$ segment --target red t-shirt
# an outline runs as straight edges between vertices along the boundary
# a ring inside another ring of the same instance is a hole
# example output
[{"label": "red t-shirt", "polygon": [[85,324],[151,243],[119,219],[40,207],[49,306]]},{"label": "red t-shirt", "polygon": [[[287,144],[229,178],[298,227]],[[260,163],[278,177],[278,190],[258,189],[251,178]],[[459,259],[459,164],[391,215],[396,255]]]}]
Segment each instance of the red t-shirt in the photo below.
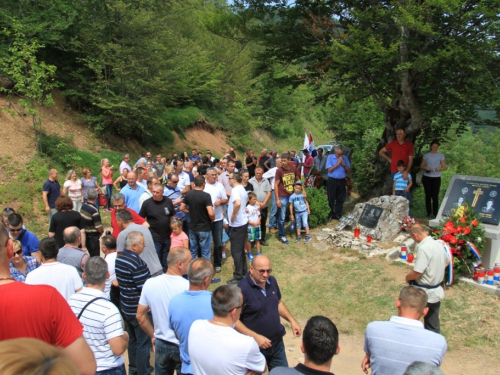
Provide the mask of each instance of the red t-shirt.
[{"label": "red t-shirt", "polygon": [[275,177],[278,182],[278,197],[289,197],[293,194],[294,190],[294,183],[299,179],[296,167],[289,166],[291,168],[285,171],[282,167],[277,169]]},{"label": "red t-shirt", "polygon": [[403,160],[407,166],[409,162],[409,156],[413,156],[414,154],[413,144],[410,142],[405,140],[403,144],[399,144],[397,140],[389,142],[385,147],[385,149],[392,152],[391,157],[391,172],[396,173],[398,172],[397,168],[397,164],[399,160]]},{"label": "red t-shirt", "polygon": [[[310,155],[306,157],[304,161],[304,176],[305,176],[309,175],[310,171],[314,165],[314,158]],[[310,165],[310,167],[306,167],[306,165]]]},{"label": "red t-shirt", "polygon": [[56,289],[47,285],[29,285],[19,282],[14,282],[0,286],[0,341],[25,337],[38,339],[55,346],[66,348],[82,335],[83,327],[76,317],[66,301]]},{"label": "red t-shirt", "polygon": [[[121,229],[118,224],[116,218],[116,211],[114,208],[111,213],[111,220],[112,234],[115,239],[116,240],[118,236],[121,231]],[[146,220],[139,215],[133,210],[129,208],[125,208],[132,214],[132,219],[135,224],[142,225]]]}]

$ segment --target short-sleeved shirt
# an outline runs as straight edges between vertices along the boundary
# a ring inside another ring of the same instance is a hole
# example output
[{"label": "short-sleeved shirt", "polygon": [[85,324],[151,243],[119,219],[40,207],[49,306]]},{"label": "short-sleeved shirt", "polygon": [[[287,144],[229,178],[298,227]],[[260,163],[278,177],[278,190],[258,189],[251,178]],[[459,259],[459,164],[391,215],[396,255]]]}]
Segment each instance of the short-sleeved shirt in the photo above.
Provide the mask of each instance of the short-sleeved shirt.
[{"label": "short-sleeved shirt", "polygon": [[38,268],[40,265],[37,259],[37,258],[30,256],[24,256],[23,254],[23,258],[26,263],[26,273],[23,274],[21,271],[14,267],[12,260],[10,260],[10,275],[17,281],[21,282],[25,282],[26,276],[32,271]]},{"label": "short-sleeved shirt", "polygon": [[47,198],[48,204],[51,209],[55,209],[55,202],[60,195],[60,192],[61,188],[59,183],[58,180],[51,181],[49,178],[44,184],[43,187],[43,192],[47,192]]},{"label": "short-sleeved shirt", "polygon": [[190,191],[185,195],[184,199],[184,203],[189,206],[189,209],[191,221],[189,226],[190,230],[201,232],[211,232],[211,220],[206,207],[213,207],[211,195],[203,191],[194,189]]},{"label": "short-sleeved shirt", "polygon": [[402,375],[408,366],[415,361],[421,361],[431,363],[440,367],[447,348],[447,344],[445,338],[439,334],[425,329],[421,321],[398,316],[394,316],[388,321],[377,321],[369,323],[366,329],[365,336],[364,350],[366,354],[370,355],[370,366],[373,375],[391,374],[392,375]]},{"label": "short-sleeved shirt", "polygon": [[441,167],[441,162],[445,160],[445,156],[441,153],[435,153],[429,152],[424,155],[423,158],[426,162],[426,166],[432,169],[432,171],[428,172],[429,171],[424,171],[423,175],[429,177],[440,177],[441,175],[441,171],[435,171],[436,167]]},{"label": "short-sleeved shirt", "polygon": [[153,167],[156,171],[158,177],[161,177],[165,168],[165,164],[160,162],[157,162],[153,164]]},{"label": "short-sleeved shirt", "polygon": [[194,374],[199,375],[212,375],[216,374],[239,375],[246,375],[249,369],[260,373],[263,372],[266,366],[266,361],[255,340],[251,337],[240,333],[231,327],[213,324],[206,320],[196,320],[192,325],[189,334],[189,352]]},{"label": "short-sleeved shirt", "polygon": [[23,228],[21,232],[15,240],[19,240],[23,249],[23,255],[25,256],[29,256],[39,251],[39,240],[35,234]]},{"label": "short-sleeved shirt", "polygon": [[122,173],[124,169],[128,169],[129,172],[133,170],[132,169],[128,162],[122,161],[120,164],[119,169],[120,173]]},{"label": "short-sleeved shirt", "polygon": [[125,202],[127,207],[135,211],[135,212],[139,212],[140,211],[140,207],[139,200],[141,196],[144,192],[145,190],[142,186],[138,184],[136,185],[136,189],[132,189],[128,183],[127,185],[122,188],[120,192],[125,196]]},{"label": "short-sleeved shirt", "polygon": [[4,312],[0,321],[0,341],[26,337],[39,339],[51,345],[66,348],[82,335],[83,327],[77,319],[66,301],[56,289],[47,285],[29,285],[18,282],[0,285],[0,311]]},{"label": "short-sleeved shirt", "polygon": [[[423,274],[415,281],[419,284],[432,286],[440,284],[444,278],[446,264],[449,259],[443,246],[438,242],[429,236],[426,236],[417,246],[417,257],[415,262],[414,271]],[[439,287],[430,289],[426,288],[422,289],[427,293],[429,303],[434,303],[438,302],[444,298],[444,290],[440,285]]]},{"label": "short-sleeved shirt", "polygon": [[57,262],[43,263],[42,265],[28,274],[25,279],[26,284],[37,285],[43,284],[46,285],[50,285],[57,289],[66,300],[67,300],[79,289],[83,286],[82,280],[79,275],[75,267],[65,264]]},{"label": "short-sleeved shirt", "polygon": [[397,168],[397,164],[399,160],[403,160],[405,162],[405,166],[409,164],[409,157],[414,155],[414,151],[413,144],[410,142],[405,140],[403,144],[399,144],[398,140],[393,140],[386,145],[385,148],[387,151],[391,151],[391,172],[394,173],[398,172]]},{"label": "short-sleeved shirt", "polygon": [[130,316],[136,316],[138,305],[143,286],[150,276],[150,273],[146,264],[137,254],[129,250],[125,250],[117,259],[115,263],[115,267],[116,277],[120,286],[120,307],[123,314]]},{"label": "short-sleeved shirt", "polygon": [[188,236],[183,232],[180,233],[182,234],[176,235],[173,231],[170,236],[171,241],[171,245],[170,247],[171,249],[175,247],[184,247],[184,241],[187,240],[188,240]]},{"label": "short-sleeved shirt", "polygon": [[[255,175],[255,171],[256,165],[254,164],[248,167],[249,176],[252,177]],[[252,163],[253,163],[254,159],[252,157],[248,156],[247,158],[246,156],[245,163],[246,165]]]},{"label": "short-sleeved shirt", "polygon": [[[253,205],[248,204],[246,207],[246,212],[248,219],[249,222],[256,222],[258,221],[260,216],[261,216],[260,212],[260,208],[257,204]],[[250,228],[254,228],[257,227],[250,224],[249,225]]]},{"label": "short-sleeved shirt", "polygon": [[115,264],[117,257],[117,253],[116,251],[107,255],[106,254],[105,260],[108,266],[109,277],[106,279],[104,291],[104,292],[109,300],[110,297],[110,292],[112,284],[112,282],[116,279]]},{"label": "short-sleeved shirt", "polygon": [[299,213],[301,213],[307,211],[306,199],[304,197],[302,193],[298,194],[295,194],[295,193],[290,196],[289,203],[294,205],[294,212]]},{"label": "short-sleeved shirt", "polygon": [[206,290],[196,291],[186,291],[177,295],[170,300],[168,310],[170,326],[176,333],[180,344],[180,355],[182,362],[181,372],[184,374],[193,374],[192,366],[189,358],[188,345],[189,331],[193,322],[199,319],[213,319],[213,312],[211,302],[212,292]]},{"label": "short-sleeved shirt", "polygon": [[[267,196],[267,193],[271,191],[272,189],[268,180],[264,178],[263,177],[259,183],[255,177],[254,177],[249,180],[249,184],[253,185],[254,190],[252,190],[256,193],[258,202],[264,202]],[[267,208],[267,206],[269,202],[267,202],[266,206]]]},{"label": "short-sleeved shirt", "polygon": [[212,202],[215,218],[214,223],[223,219],[223,206],[220,205],[216,207],[214,205],[216,201],[227,199],[227,195],[223,185],[217,181],[215,184],[210,184],[206,181],[204,191],[209,194],[210,194]]},{"label": "short-sleeved shirt", "polygon": [[[314,165],[314,159],[311,155],[307,155],[309,156],[305,157],[304,164],[304,175],[309,175],[310,171]],[[310,167],[306,167],[305,165],[311,165]]]},{"label": "short-sleeved shirt", "polygon": [[[172,189],[171,187],[165,186],[163,196],[164,196],[168,198],[173,202],[177,200],[182,197],[182,195],[181,190],[176,187]],[[180,203],[174,206],[176,213],[179,213],[180,207]]]},{"label": "short-sleeved shirt", "polygon": [[[340,165],[332,171],[328,173],[328,177],[331,178],[338,179],[342,179],[346,178],[347,173],[345,167],[342,165]],[[330,154],[327,159],[326,166],[327,170],[328,169],[336,165],[338,160],[339,160],[336,154]],[[348,158],[342,155],[343,160],[345,164],[349,167],[351,166],[349,161]]]},{"label": "short-sleeved shirt", "polygon": [[299,180],[297,168],[291,166],[288,170],[283,169],[282,167],[277,169],[275,178],[278,183],[278,196],[280,197],[289,198],[291,194],[293,194],[294,190],[293,186],[297,180]]},{"label": "short-sleeved shirt", "polygon": [[271,275],[264,289],[255,283],[249,273],[247,276],[240,281],[238,285],[242,291],[244,303],[245,304],[241,312],[240,321],[248,328],[259,334],[264,336],[271,340],[273,344],[279,342],[285,334],[285,329],[281,322],[278,307],[281,297],[281,293],[276,279]]},{"label": "short-sleeved shirt", "polygon": [[396,184],[395,185],[395,189],[396,191],[401,190],[405,190],[407,187],[409,182],[412,178],[411,179],[411,174],[408,174],[408,180],[404,180],[403,177],[403,173],[399,172],[394,175],[393,180]]},{"label": "short-sleeved shirt", "polygon": [[284,367],[277,367],[273,368],[269,375],[335,375],[332,373],[318,370],[308,367],[303,364],[299,363],[296,367],[292,368]]},{"label": "short-sleeved shirt", "polygon": [[139,215],[145,218],[150,225],[150,229],[154,242],[159,242],[164,240],[170,238],[171,230],[170,222],[172,217],[175,216],[175,209],[170,199],[163,196],[161,201],[157,201],[152,198],[145,200],[139,213]]},{"label": "short-sleeved shirt", "polygon": [[80,229],[84,228],[83,227],[82,222],[82,217],[80,212],[74,211],[64,211],[58,212],[52,216],[49,229],[49,232],[55,233],[54,237],[58,244],[59,248],[63,247],[65,245],[64,241],[63,236],[64,229],[74,226]]},{"label": "short-sleeved shirt", "polygon": [[[248,223],[248,219],[245,210],[248,200],[248,195],[243,186],[242,185],[238,185],[233,188],[231,194],[228,205],[228,215],[229,225],[232,227],[240,227]],[[232,222],[232,217],[234,206],[236,200],[240,200],[241,204],[236,219]]]},{"label": "short-sleeved shirt", "polygon": [[96,289],[85,287],[80,292],[71,296],[68,302],[75,316],[79,315],[85,305],[96,297],[104,297],[105,299],[98,299],[91,303],[82,313],[80,320],[84,327],[84,336],[95,357],[97,367],[96,371],[101,371],[115,368],[124,364],[124,360],[123,355],[114,355],[108,340],[124,335],[121,315],[117,307],[106,298],[105,293]]},{"label": "short-sleeved shirt", "polygon": [[100,214],[98,210],[94,204],[90,203],[83,203],[80,212],[82,220],[82,228],[85,230],[86,234],[94,235],[98,235],[97,228],[102,228],[101,218]]},{"label": "short-sleeved shirt", "polygon": [[189,289],[189,282],[181,276],[169,275],[165,274],[147,280],[143,287],[139,303],[140,305],[149,307],[153,315],[154,337],[179,346],[179,341],[176,337],[175,332],[170,328],[168,307],[171,299]]},{"label": "short-sleeved shirt", "polygon": [[191,180],[189,175],[187,172],[183,171],[178,175],[179,181],[177,185],[177,187],[181,192],[185,190],[186,186],[190,186]]},{"label": "short-sleeved shirt", "polygon": [[[121,229],[118,224],[116,218],[116,211],[117,210],[113,209],[110,216],[111,216],[111,220],[112,234],[115,239],[117,239],[119,234],[121,231]],[[132,219],[133,223],[140,225],[142,225],[145,221],[145,219],[140,216],[137,212],[127,207],[126,209],[132,214]]]},{"label": "short-sleeved shirt", "polygon": [[73,200],[78,200],[82,198],[82,184],[81,180],[78,179],[74,181],[68,180],[65,181],[63,186],[68,189],[68,196]]},{"label": "short-sleeved shirt", "polygon": [[96,177],[92,176],[89,182],[85,177],[80,178],[84,189],[84,197],[87,198],[87,194],[90,189],[96,189],[96,184],[97,180]]}]

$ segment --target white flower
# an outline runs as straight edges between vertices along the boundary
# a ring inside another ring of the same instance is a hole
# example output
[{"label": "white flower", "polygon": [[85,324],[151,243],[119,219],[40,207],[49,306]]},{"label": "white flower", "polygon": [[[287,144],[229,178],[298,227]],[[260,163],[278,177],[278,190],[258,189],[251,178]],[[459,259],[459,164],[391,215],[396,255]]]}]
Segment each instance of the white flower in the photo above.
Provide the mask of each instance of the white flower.
[{"label": "white flower", "polygon": [[479,242],[481,242],[483,240],[479,237],[477,237],[476,241]]}]

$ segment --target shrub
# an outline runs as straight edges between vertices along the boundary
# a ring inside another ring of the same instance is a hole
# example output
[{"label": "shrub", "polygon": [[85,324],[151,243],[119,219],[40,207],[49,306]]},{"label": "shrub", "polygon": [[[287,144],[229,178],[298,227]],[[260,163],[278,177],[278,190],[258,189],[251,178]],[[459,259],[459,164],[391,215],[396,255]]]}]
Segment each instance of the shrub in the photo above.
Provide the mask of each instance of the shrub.
[{"label": "shrub", "polygon": [[329,211],[330,211],[328,201],[327,195],[325,193],[325,189],[322,187],[318,189],[314,188],[306,188],[307,196],[307,200],[309,204],[311,213],[309,217],[309,224],[311,228],[326,224],[327,222]]}]

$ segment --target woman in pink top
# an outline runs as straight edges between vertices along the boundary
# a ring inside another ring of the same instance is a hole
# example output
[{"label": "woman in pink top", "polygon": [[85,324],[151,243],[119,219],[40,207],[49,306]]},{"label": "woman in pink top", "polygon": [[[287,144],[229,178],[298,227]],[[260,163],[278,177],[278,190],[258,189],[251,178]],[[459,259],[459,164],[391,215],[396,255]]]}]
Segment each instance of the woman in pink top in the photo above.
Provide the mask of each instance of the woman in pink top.
[{"label": "woman in pink top", "polygon": [[63,191],[64,195],[68,194],[71,199],[73,203],[73,210],[79,212],[84,199],[83,192],[83,185],[80,179],[77,178],[77,173],[73,170],[69,170],[66,181],[64,183],[63,187]]},{"label": "woman in pink top", "polygon": [[110,201],[112,193],[113,183],[113,170],[114,166],[109,166],[109,160],[107,159],[102,159],[101,162],[101,167],[102,185],[106,186],[106,194],[107,204],[104,209],[104,211],[109,212],[111,211],[110,205]]},{"label": "woman in pink top", "polygon": [[182,219],[175,218],[172,222],[171,224],[172,232],[170,236],[171,240],[171,244],[170,246],[171,248],[178,247],[183,247],[189,249],[189,240],[187,235],[182,231],[183,223]]}]

